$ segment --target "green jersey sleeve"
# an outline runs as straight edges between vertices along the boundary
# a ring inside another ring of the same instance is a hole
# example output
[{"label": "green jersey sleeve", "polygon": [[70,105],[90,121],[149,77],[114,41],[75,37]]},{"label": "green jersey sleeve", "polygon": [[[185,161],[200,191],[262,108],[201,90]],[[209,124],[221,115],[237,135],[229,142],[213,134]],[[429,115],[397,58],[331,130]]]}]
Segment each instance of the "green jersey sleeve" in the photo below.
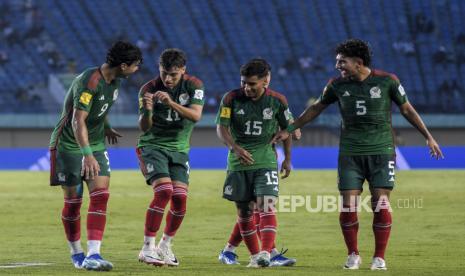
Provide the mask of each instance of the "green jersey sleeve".
[{"label": "green jersey sleeve", "polygon": [[82,83],[82,81],[79,81],[75,83],[75,87],[73,89],[73,108],[81,110],[88,112],[90,112],[92,106],[93,98],[95,92]]},{"label": "green jersey sleeve", "polygon": [[290,123],[289,121],[292,119],[292,115],[287,105],[287,104],[280,102],[280,106],[278,110],[277,117],[278,124],[281,129],[286,129]]},{"label": "green jersey sleeve", "polygon": [[231,122],[231,114],[232,104],[231,97],[230,93],[226,93],[228,94],[225,94],[221,101],[218,112],[217,111],[216,121],[215,119],[216,123],[217,124],[225,126],[229,126]]},{"label": "green jersey sleeve", "polygon": [[325,87],[319,99],[321,103],[325,104],[326,105],[332,104],[338,100],[338,98],[334,90],[332,83],[333,79],[332,81],[331,79]]},{"label": "green jersey sleeve", "polygon": [[190,104],[194,104],[203,106],[205,101],[204,89],[205,89],[203,84],[200,80],[196,79],[196,81],[190,81],[188,87],[191,100]]},{"label": "green jersey sleeve", "polygon": [[407,102],[408,100],[407,96],[404,89],[399,80],[392,79],[391,84],[392,82],[389,93],[390,92],[391,99],[399,106]]}]

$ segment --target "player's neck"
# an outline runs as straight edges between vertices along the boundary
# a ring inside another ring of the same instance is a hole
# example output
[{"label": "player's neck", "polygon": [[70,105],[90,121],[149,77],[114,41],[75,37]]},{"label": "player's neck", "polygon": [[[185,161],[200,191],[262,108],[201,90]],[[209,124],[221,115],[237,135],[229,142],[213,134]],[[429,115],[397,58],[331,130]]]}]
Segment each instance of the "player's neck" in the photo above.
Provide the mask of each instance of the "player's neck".
[{"label": "player's neck", "polygon": [[116,68],[110,68],[110,66],[106,63],[105,63],[100,66],[100,71],[106,83],[110,83],[115,79],[117,74],[116,72]]},{"label": "player's neck", "polygon": [[354,77],[355,80],[363,82],[366,78],[368,78],[371,73],[371,69],[367,67],[363,67],[359,70],[361,71],[356,75]]},{"label": "player's neck", "polygon": [[262,97],[266,90],[266,88],[265,88],[255,97],[250,99],[253,101],[257,101]]}]

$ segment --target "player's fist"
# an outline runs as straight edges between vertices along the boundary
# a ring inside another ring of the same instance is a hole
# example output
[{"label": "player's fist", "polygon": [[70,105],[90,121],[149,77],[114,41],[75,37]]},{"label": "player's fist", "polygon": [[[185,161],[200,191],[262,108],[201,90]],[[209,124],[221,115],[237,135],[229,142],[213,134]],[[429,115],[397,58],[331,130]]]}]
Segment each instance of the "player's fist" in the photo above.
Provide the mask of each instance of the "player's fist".
[{"label": "player's fist", "polygon": [[157,91],[153,96],[154,99],[157,100],[161,101],[164,104],[169,106],[170,105],[172,101],[171,97],[167,92],[161,91]]},{"label": "player's fist", "polygon": [[154,94],[146,92],[143,96],[142,101],[144,109],[149,110],[153,110],[153,98]]}]

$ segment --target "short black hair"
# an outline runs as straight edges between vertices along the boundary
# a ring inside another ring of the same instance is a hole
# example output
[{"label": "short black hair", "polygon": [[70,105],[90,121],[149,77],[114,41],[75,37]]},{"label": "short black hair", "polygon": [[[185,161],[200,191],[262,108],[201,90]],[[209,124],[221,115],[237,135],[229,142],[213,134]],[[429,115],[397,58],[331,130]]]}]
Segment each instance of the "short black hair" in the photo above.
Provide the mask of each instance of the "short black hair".
[{"label": "short black hair", "polygon": [[143,59],[141,50],[136,46],[128,42],[124,41],[116,41],[107,52],[106,63],[111,67],[115,67],[120,65],[124,63],[129,66],[138,61],[142,64]]},{"label": "short black hair", "polygon": [[368,43],[359,39],[349,39],[339,44],[338,44],[335,50],[336,54],[341,54],[347,57],[357,57],[361,59],[362,59],[364,67],[365,66],[370,66],[371,62],[372,53],[370,47]]},{"label": "short black hair", "polygon": [[264,59],[260,58],[254,58],[249,61],[245,64],[241,66],[240,71],[241,76],[248,77],[257,76],[258,78],[262,78],[268,75],[271,71],[271,67],[269,63]]},{"label": "short black hair", "polygon": [[187,59],[186,56],[185,52],[179,49],[175,48],[168,48],[170,49],[165,49],[161,54],[159,58],[159,65],[168,70],[175,67],[180,68],[186,66]]}]

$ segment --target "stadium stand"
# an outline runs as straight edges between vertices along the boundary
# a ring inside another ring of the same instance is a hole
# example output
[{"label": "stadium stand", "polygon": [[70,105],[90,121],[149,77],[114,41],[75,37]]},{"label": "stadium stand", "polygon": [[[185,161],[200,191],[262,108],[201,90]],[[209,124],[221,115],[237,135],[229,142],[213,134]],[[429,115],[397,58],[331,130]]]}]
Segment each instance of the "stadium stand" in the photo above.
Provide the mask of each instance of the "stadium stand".
[{"label": "stadium stand", "polygon": [[136,43],[144,50],[144,68],[125,84],[116,111],[120,113],[135,113],[137,88],[157,72],[156,60],[161,50],[168,47],[177,47],[186,51],[189,59],[188,71],[204,80],[208,91],[207,112],[215,112],[221,94],[239,85],[238,67],[248,59],[257,56],[268,58],[273,68],[272,88],[285,93],[296,113],[302,111],[309,99],[317,97],[329,78],[335,75],[333,49],[336,43],[350,37],[355,37],[370,41],[375,55],[373,67],[396,73],[419,110],[428,113],[465,113],[465,107],[465,39],[464,26],[465,2],[457,0],[421,1],[394,0],[390,1],[335,0],[319,1],[303,1],[271,0],[264,3],[256,1],[230,0],[115,1],[109,0],[94,1],[26,0],[4,0],[0,6],[0,113],[53,113],[59,111],[61,103],[49,90],[49,76],[59,74],[75,74],[87,67],[102,63],[106,48],[116,39],[126,39]]}]

